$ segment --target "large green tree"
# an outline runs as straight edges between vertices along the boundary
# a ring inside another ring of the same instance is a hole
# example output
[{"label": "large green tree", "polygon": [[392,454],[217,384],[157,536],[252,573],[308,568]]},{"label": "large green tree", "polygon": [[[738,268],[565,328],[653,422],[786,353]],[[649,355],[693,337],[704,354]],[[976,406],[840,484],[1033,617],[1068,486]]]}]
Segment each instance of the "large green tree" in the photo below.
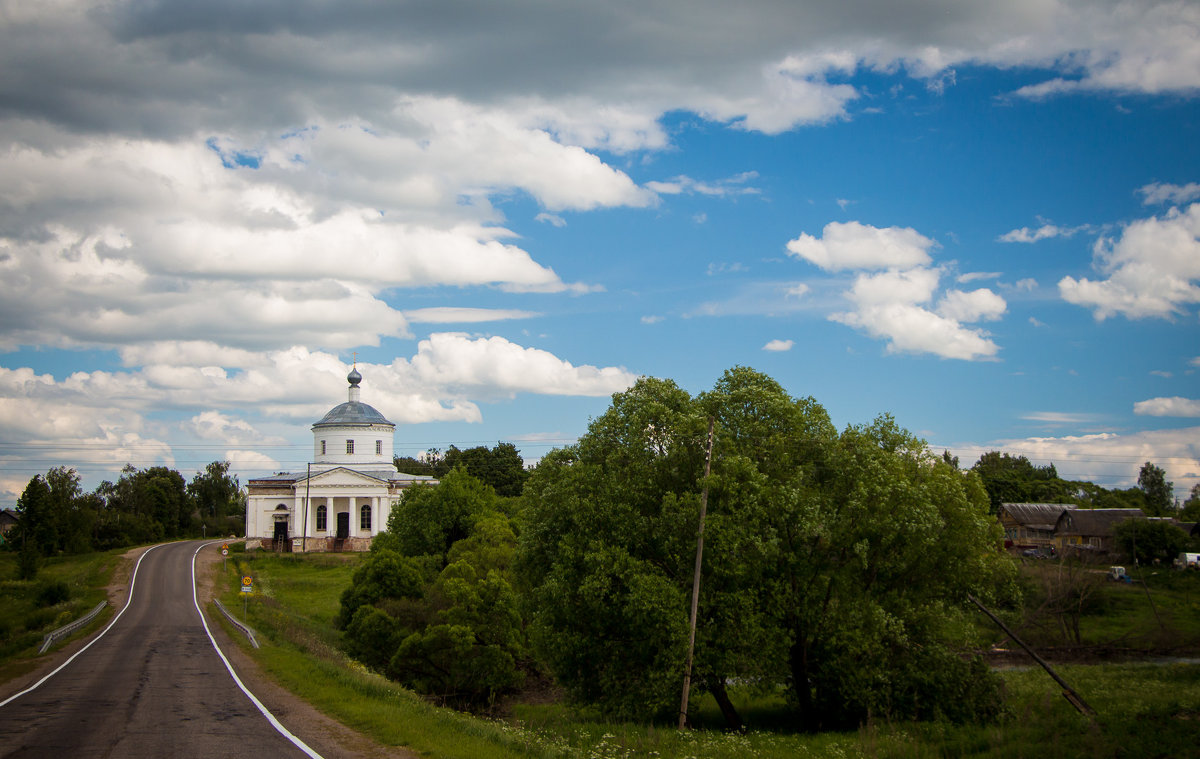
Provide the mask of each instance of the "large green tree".
[{"label": "large green tree", "polygon": [[594,421],[577,445],[549,454],[527,483],[519,568],[530,606],[533,644],[572,696],[624,717],[669,711],[678,698],[686,649],[688,609],[703,477],[707,418],[717,425],[709,493],[694,683],[717,698],[732,725],[739,721],[723,691],[729,680],[789,687],[802,725],[849,725],[868,716],[944,716],[963,719],[993,714],[997,705],[994,679],[980,665],[961,660],[951,652],[967,591],[988,594],[1000,565],[997,530],[978,480],[944,462],[888,418],[837,434],[824,410],[812,399],[793,399],[772,379],[746,368],[728,371],[710,392],[694,398],[669,381],[647,378],[614,398],[610,410]]}]

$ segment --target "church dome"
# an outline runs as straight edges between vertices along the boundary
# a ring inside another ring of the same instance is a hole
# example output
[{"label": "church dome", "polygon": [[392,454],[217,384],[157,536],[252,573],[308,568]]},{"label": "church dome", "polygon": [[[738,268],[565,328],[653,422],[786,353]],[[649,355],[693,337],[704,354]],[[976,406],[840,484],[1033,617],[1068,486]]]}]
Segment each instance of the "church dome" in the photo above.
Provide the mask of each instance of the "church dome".
[{"label": "church dome", "polygon": [[326,413],[324,417],[313,425],[314,429],[321,427],[369,425],[379,425],[396,426],[373,407],[359,400],[362,377],[355,366],[347,376],[347,380],[349,384],[349,398],[347,402],[338,405]]},{"label": "church dome", "polygon": [[319,421],[312,426],[316,427],[379,424],[395,426],[378,411],[370,405],[357,401],[348,401],[333,408]]}]

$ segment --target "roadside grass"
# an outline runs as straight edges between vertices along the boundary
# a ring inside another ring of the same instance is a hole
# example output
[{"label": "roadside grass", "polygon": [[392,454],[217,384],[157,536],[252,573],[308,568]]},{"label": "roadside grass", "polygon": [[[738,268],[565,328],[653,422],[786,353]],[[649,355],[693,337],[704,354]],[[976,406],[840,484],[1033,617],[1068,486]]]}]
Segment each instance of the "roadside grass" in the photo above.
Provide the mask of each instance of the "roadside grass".
[{"label": "roadside grass", "polygon": [[[0,682],[32,670],[37,664],[38,650],[46,634],[85,615],[106,598],[105,589],[128,548],[105,552],[44,559],[35,580],[18,580],[17,554],[10,552],[0,552]],[[55,645],[91,632],[107,622],[114,612],[109,606],[87,626]]]},{"label": "roadside grass", "polygon": [[[340,597],[359,559],[353,555],[267,556],[234,552],[226,572],[223,600],[231,610],[242,611],[237,578],[244,573],[255,577],[256,594],[249,604],[249,624],[260,632],[263,649],[248,652],[282,685],[330,715],[386,745],[405,746],[429,757],[582,757],[604,759],[623,757],[766,757],[912,757],[1103,757],[1122,758],[1200,756],[1200,663],[1061,665],[1056,669],[1099,713],[1095,723],[1079,714],[1063,698],[1057,685],[1039,667],[1002,670],[1007,692],[1007,715],[995,725],[875,722],[853,732],[808,734],[790,730],[786,701],[779,695],[734,690],[731,694],[749,727],[745,733],[725,733],[716,703],[708,696],[693,701],[694,730],[681,732],[672,724],[611,723],[594,713],[559,702],[514,704],[503,721],[472,716],[435,706],[345,657],[337,648],[340,634],[332,625]],[[1141,587],[1104,587],[1104,616],[1115,619],[1090,627],[1087,636],[1157,625]],[[1150,589],[1161,614],[1171,615],[1185,631],[1196,611],[1187,604],[1200,593],[1177,577],[1151,578]]]}]

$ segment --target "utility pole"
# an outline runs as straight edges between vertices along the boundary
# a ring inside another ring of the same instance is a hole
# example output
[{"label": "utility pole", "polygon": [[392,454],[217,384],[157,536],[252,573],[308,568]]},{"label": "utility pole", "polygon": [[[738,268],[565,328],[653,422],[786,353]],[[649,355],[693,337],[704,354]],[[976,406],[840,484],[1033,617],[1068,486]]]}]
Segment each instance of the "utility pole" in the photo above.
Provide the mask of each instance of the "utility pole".
[{"label": "utility pole", "polygon": [[703,539],[709,486],[708,481],[711,470],[711,462],[714,437],[714,419],[710,416],[709,423],[704,478],[704,484],[701,496],[699,521],[690,614],[689,645],[685,669],[678,728],[682,731],[686,727],[697,622],[703,547]]},{"label": "utility pole", "polygon": [[306,491],[304,509],[304,517],[302,529],[302,552],[306,552],[306,543],[309,503],[310,499],[311,477],[311,461],[307,463],[306,483]]}]

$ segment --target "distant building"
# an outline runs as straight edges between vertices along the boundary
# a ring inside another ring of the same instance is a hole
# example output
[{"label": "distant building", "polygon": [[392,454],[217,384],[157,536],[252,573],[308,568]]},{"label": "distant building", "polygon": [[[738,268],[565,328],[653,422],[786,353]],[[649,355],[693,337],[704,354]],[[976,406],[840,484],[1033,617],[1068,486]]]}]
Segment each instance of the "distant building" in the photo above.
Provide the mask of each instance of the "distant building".
[{"label": "distant building", "polygon": [[1112,550],[1112,527],[1129,519],[1146,519],[1146,515],[1139,508],[1111,509],[1073,509],[1066,511],[1060,516],[1056,525],[1055,534],[1057,546],[1059,551],[1075,550],[1105,553]]},{"label": "distant building", "polygon": [[433,477],[397,473],[393,460],[394,424],[371,406],[360,401],[361,374],[354,367],[347,378],[349,385],[348,401],[336,406],[312,426],[314,444],[313,461],[303,472],[281,473],[247,481],[246,547],[280,551],[367,551],[374,536],[385,530],[392,507],[410,486],[438,483]]},{"label": "distant building", "polygon": [[20,520],[19,514],[15,511],[11,509],[0,510],[0,543],[5,542],[4,538],[10,530],[18,524]]},{"label": "distant building", "polygon": [[1005,546],[1012,549],[1049,548],[1055,545],[1055,528],[1060,516],[1067,510],[1077,508],[1072,504],[1016,503],[1002,503],[998,511],[998,518],[1005,532]]}]

